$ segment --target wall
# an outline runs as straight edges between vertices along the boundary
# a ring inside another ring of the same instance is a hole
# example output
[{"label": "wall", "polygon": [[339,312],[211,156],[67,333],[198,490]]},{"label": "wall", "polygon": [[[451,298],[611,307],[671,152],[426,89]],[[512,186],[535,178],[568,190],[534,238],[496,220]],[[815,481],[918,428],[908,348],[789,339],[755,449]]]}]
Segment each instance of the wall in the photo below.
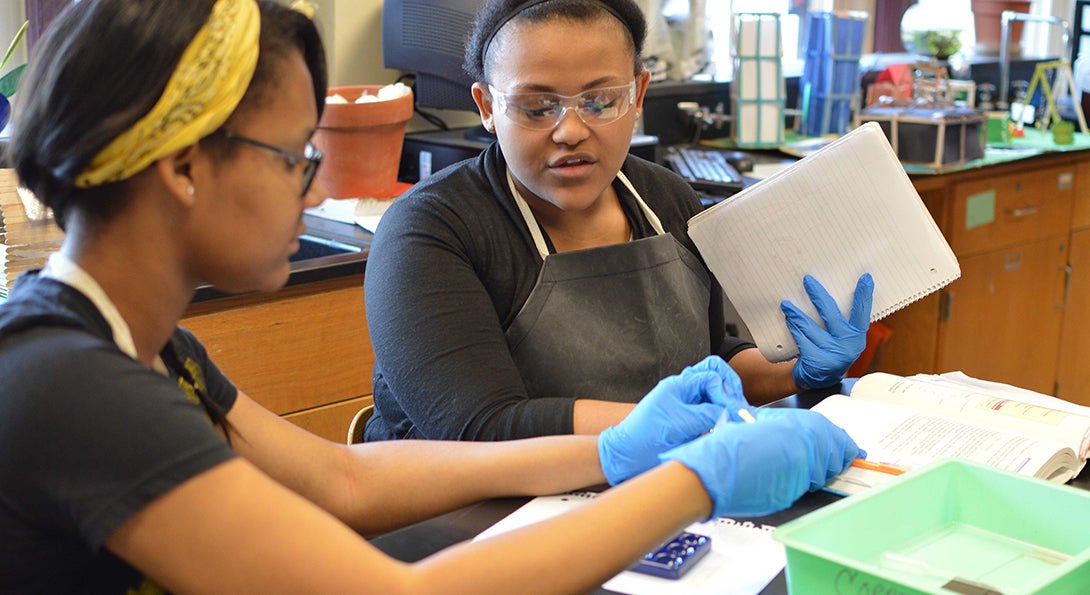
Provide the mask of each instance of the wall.
[{"label": "wall", "polygon": [[[1062,56],[1065,49],[1059,27],[1038,23],[1025,23],[1023,31],[1023,48],[1028,49],[1032,55]],[[1041,16],[1057,16],[1067,21],[1070,26],[1073,17],[1074,9],[1074,0],[1036,0],[1031,3],[1030,13]]]},{"label": "wall", "polygon": [[[25,8],[23,2],[17,2],[13,0],[0,0],[0,60],[2,60],[9,44],[25,20]],[[27,43],[24,41],[12,56],[5,68],[0,71],[0,77],[14,68],[26,62],[26,49]],[[0,137],[10,134],[10,123],[0,130]]]},{"label": "wall", "polygon": [[[0,60],[18,30],[25,20],[25,8],[23,3],[12,0],[0,0]],[[13,68],[26,62],[26,43],[24,42],[12,57],[7,66],[0,74],[1,76]]]},{"label": "wall", "polygon": [[329,55],[330,81],[331,85],[394,83],[400,72],[382,68],[381,28],[382,0],[315,0],[318,7],[317,19]]}]

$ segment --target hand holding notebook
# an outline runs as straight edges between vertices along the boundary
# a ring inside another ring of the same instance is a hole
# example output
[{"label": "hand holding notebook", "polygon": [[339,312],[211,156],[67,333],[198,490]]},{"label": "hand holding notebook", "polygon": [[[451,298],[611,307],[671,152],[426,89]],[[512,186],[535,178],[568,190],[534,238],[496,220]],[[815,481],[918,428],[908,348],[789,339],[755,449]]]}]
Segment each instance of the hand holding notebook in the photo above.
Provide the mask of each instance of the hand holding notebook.
[{"label": "hand holding notebook", "polygon": [[812,275],[825,287],[848,319],[858,279],[866,272],[874,276],[872,323],[957,279],[961,272],[955,257],[876,122],[863,125],[785,169],[691,218],[688,232],[749,330],[763,355],[771,361],[786,361],[799,353],[779,305],[787,299],[813,320],[822,320],[803,287],[803,276]]},{"label": "hand holding notebook", "polygon": [[818,281],[809,275],[804,276],[803,285],[813,304],[824,322],[825,329],[787,300],[781,303],[787,326],[799,348],[800,354],[792,369],[793,380],[801,388],[823,388],[839,382],[866,346],[866,336],[870,321],[874,283],[870,273],[864,273],[857,282],[849,317],[843,317],[835,301]]}]

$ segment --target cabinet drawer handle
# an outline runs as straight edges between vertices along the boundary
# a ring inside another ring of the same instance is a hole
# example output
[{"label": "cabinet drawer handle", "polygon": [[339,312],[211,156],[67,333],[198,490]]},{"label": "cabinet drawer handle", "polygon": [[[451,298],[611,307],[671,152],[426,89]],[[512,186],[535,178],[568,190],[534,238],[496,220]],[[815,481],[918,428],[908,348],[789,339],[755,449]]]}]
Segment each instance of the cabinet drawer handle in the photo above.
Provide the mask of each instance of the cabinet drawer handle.
[{"label": "cabinet drawer handle", "polygon": [[1016,217],[1022,217],[1034,214],[1038,211],[1038,206],[1027,206],[1022,208],[1010,209],[1005,210],[1009,216]]}]

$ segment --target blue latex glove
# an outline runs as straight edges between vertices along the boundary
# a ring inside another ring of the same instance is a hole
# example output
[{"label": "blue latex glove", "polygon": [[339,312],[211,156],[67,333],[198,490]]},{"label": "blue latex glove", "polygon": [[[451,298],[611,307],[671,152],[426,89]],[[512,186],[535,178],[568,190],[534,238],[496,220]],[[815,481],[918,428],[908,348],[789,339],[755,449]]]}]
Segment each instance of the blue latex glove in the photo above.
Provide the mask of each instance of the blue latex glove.
[{"label": "blue latex glove", "polygon": [[749,406],[742,395],[741,381],[735,372],[718,356],[712,356],[684,369],[680,374],[662,379],[620,423],[607,429],[600,434],[598,444],[601,465],[608,482],[615,485],[659,464],[659,454],[695,438],[711,429],[726,408],[736,409]]},{"label": "blue latex glove", "polygon": [[824,323],[824,329],[789,301],[782,301],[781,307],[786,319],[786,323],[801,352],[792,369],[792,376],[797,386],[802,390],[828,387],[838,382],[866,347],[866,334],[869,327],[874,283],[870,273],[865,273],[860,277],[855,290],[849,318],[845,319],[835,301],[818,281],[808,274],[803,278],[804,287]]},{"label": "blue latex glove", "polygon": [[819,413],[803,409],[756,408],[750,410],[756,419],[756,423],[732,423],[719,426],[716,431],[674,449],[660,456],[663,461],[677,460],[696,472],[714,502],[713,516],[761,516],[787,508],[806,492],[819,489],[850,465],[859,452],[857,445],[845,432]]}]

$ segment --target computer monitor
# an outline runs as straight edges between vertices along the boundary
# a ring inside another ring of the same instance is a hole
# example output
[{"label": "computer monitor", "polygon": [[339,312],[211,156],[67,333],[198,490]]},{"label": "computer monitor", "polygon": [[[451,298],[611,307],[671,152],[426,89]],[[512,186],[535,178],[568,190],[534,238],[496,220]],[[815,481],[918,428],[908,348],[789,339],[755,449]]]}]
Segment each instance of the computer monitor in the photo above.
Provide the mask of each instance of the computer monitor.
[{"label": "computer monitor", "polygon": [[418,107],[477,111],[469,89],[473,82],[462,68],[466,45],[476,14],[485,5],[485,0],[385,0],[382,20],[384,67],[416,72],[415,97]]}]

